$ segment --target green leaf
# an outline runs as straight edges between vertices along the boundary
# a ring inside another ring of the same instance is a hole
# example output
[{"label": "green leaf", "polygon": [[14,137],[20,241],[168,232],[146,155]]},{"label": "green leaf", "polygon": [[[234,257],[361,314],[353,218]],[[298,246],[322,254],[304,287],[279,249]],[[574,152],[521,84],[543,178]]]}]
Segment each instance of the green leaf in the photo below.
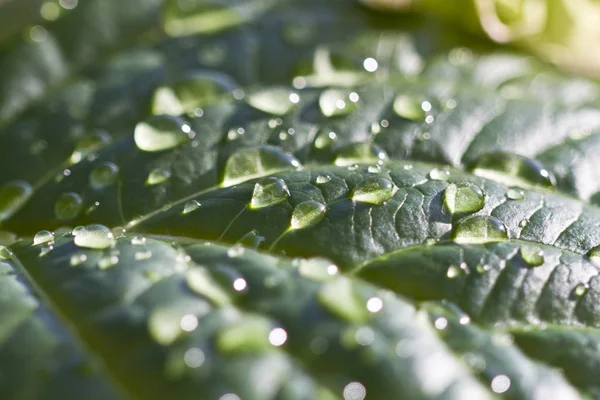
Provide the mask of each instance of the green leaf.
[{"label": "green leaf", "polygon": [[336,399],[594,398],[599,396],[600,312],[597,254],[600,243],[600,160],[598,83],[560,73],[533,59],[466,38],[434,19],[378,14],[347,0],[193,2],[137,0],[126,8],[118,1],[85,1],[43,25],[47,36],[38,43],[9,32],[2,47],[0,73],[0,318],[0,398],[185,399],[253,400]]}]

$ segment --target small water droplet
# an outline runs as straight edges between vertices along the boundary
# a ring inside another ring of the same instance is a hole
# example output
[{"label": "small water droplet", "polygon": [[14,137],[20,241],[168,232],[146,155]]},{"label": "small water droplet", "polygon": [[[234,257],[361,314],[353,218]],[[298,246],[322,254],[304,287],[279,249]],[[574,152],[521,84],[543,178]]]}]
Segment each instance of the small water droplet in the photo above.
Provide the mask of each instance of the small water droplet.
[{"label": "small water droplet", "polygon": [[520,254],[522,259],[528,264],[533,267],[541,266],[544,262],[544,253],[542,249],[534,245],[524,245],[520,247]]},{"label": "small water droplet", "polygon": [[343,320],[358,324],[365,323],[369,318],[369,313],[362,298],[355,291],[350,280],[344,277],[339,277],[335,280],[324,284],[319,290],[317,296],[320,303],[330,312]]},{"label": "small water droplet", "polygon": [[224,353],[229,354],[263,351],[271,347],[269,340],[269,335],[272,330],[270,323],[264,319],[256,317],[248,317],[246,319],[227,327],[219,332],[216,340],[218,349]]},{"label": "small water droplet", "polygon": [[451,236],[453,240],[459,243],[484,243],[504,240],[508,239],[508,233],[506,227],[500,220],[490,216],[475,216],[462,220],[454,229]]},{"label": "small water droplet", "polygon": [[444,205],[451,214],[472,213],[479,211],[484,207],[485,201],[485,195],[482,189],[475,184],[468,182],[451,183],[444,191],[443,196]]},{"label": "small water droplet", "polygon": [[528,225],[529,221],[526,219],[524,219],[519,222],[519,227],[524,228]]},{"label": "small water droplet", "polygon": [[54,240],[54,233],[51,232],[46,230],[42,230],[37,233],[34,237],[33,242],[34,245],[39,245],[48,243],[52,243]]},{"label": "small water droplet", "polygon": [[181,118],[168,115],[157,115],[137,124],[134,131],[134,139],[137,146],[140,150],[148,152],[155,152],[162,151],[177,147],[195,136],[195,132],[192,131],[190,125]]},{"label": "small water droplet", "polygon": [[347,115],[353,113],[358,107],[358,97],[355,92],[351,92],[339,89],[328,89],[321,93],[319,100],[319,106],[323,115],[327,117],[335,117]]},{"label": "small water droplet", "polygon": [[405,95],[398,95],[395,99],[393,105],[394,112],[399,116],[405,119],[416,121],[424,121],[426,114],[421,105],[421,101]]},{"label": "small water droplet", "polygon": [[286,200],[291,195],[286,184],[282,179],[274,177],[268,177],[262,179],[255,184],[250,205],[252,209],[257,209],[270,206]]},{"label": "small water droplet", "polygon": [[266,238],[262,236],[260,236],[257,230],[252,230],[244,235],[236,244],[237,245],[253,249],[258,249],[263,242],[265,242]]},{"label": "small water droplet", "polygon": [[12,181],[0,187],[0,222],[10,218],[28,201],[32,194],[33,190],[30,184],[24,181]]},{"label": "small water droplet", "polygon": [[67,192],[60,195],[56,202],[54,206],[54,212],[57,219],[65,221],[74,219],[79,215],[83,206],[83,200],[79,194],[71,192]]},{"label": "small water droplet", "polygon": [[298,103],[300,102],[300,98],[298,94],[286,88],[274,88],[272,89],[266,89],[249,94],[246,99],[249,105],[259,110],[271,115],[282,116],[287,114],[297,107]]},{"label": "small water droplet", "polygon": [[333,280],[336,276],[338,272],[338,268],[328,260],[323,258],[313,258],[309,259],[299,259],[294,262],[297,266],[299,274],[305,278],[318,282],[325,282]]},{"label": "small water droplet", "polygon": [[582,283],[578,283],[574,288],[572,294],[576,297],[582,297],[588,291],[589,287],[589,285]]},{"label": "small water droplet", "polygon": [[108,145],[111,141],[111,136],[107,132],[99,130],[89,134],[82,136],[76,143],[72,154],[69,161],[74,164],[79,162],[86,157],[104,147]]},{"label": "small water droplet", "polygon": [[367,302],[367,310],[372,313],[376,313],[382,310],[383,306],[383,302],[381,298],[377,297],[371,297]]},{"label": "small water droplet", "polygon": [[600,266],[600,246],[596,246],[589,250],[587,254],[588,257],[593,264],[597,266]]},{"label": "small water droplet", "polygon": [[118,256],[114,255],[106,255],[108,256],[103,256],[98,262],[98,268],[102,270],[106,270],[111,268],[117,265],[119,261],[119,260]]},{"label": "small water droplet", "polygon": [[112,227],[111,232],[112,232],[114,237],[117,238],[125,236],[126,229],[121,226],[117,226],[113,228]]},{"label": "small water droplet", "polygon": [[453,279],[458,277],[463,274],[461,268],[455,265],[450,265],[446,273],[446,276],[451,279]]},{"label": "small water droplet", "polygon": [[299,204],[293,209],[291,219],[291,229],[302,229],[317,224],[324,219],[327,208],[324,204],[314,201],[306,201]]},{"label": "small water droplet", "polygon": [[376,205],[381,205],[392,198],[398,188],[389,180],[384,178],[372,178],[359,183],[352,189],[351,196],[352,200],[359,202],[368,203]]},{"label": "small water droplet", "polygon": [[338,166],[346,166],[357,163],[375,163],[382,162],[388,159],[387,153],[380,147],[369,142],[365,142],[363,143],[356,143],[345,146],[338,150],[336,154],[334,163]]},{"label": "small water droplet", "polygon": [[328,130],[319,131],[315,138],[314,143],[314,147],[320,150],[326,149],[330,147],[337,139],[337,135],[335,132]]},{"label": "small water droplet", "polygon": [[231,155],[227,161],[224,169],[222,186],[225,187],[231,186],[242,182],[251,179],[278,172],[279,171],[289,169],[301,169],[301,164],[295,157],[275,147],[264,145],[255,147],[243,148]]},{"label": "small water droplet", "polygon": [[140,246],[145,244],[146,242],[146,238],[144,237],[136,236],[131,239],[131,244],[135,246]]},{"label": "small water droplet", "polygon": [[245,250],[242,246],[237,245],[232,247],[227,250],[227,255],[231,258],[238,258],[242,256],[244,254]]},{"label": "small water droplet", "polygon": [[184,208],[182,212],[183,215],[188,214],[200,208],[201,206],[201,204],[196,200],[190,200],[185,203]]},{"label": "small water droplet", "polygon": [[491,266],[488,264],[479,264],[476,266],[476,270],[479,274],[483,274],[491,270]]},{"label": "small water droplet", "polygon": [[331,181],[331,180],[330,176],[326,175],[318,175],[316,179],[316,183],[320,185],[325,184]]},{"label": "small water droplet", "polygon": [[444,169],[437,168],[433,168],[429,173],[428,175],[430,179],[435,180],[448,181],[450,177],[450,172],[448,169],[442,168]]},{"label": "small water droplet", "polygon": [[181,314],[175,310],[163,308],[153,311],[149,316],[147,324],[150,335],[155,341],[161,345],[166,346],[172,343],[183,333],[180,322],[181,320]]},{"label": "small water droplet", "polygon": [[283,345],[287,340],[287,332],[282,328],[274,328],[269,334],[269,338],[268,336],[269,341],[273,346],[278,347]]},{"label": "small water droplet", "polygon": [[167,170],[158,168],[154,168],[149,174],[146,180],[146,185],[150,185],[149,186],[161,184],[167,181],[171,176],[171,172]]},{"label": "small water droplet", "polygon": [[229,296],[215,281],[205,270],[198,268],[193,268],[186,272],[186,283],[192,291],[212,301],[214,304],[223,306],[229,304],[231,301]]},{"label": "small water droplet", "polygon": [[148,250],[144,251],[139,251],[134,254],[135,261],[136,260],[146,260],[151,258],[152,256],[152,252]]},{"label": "small water droplet", "polygon": [[543,188],[550,189],[555,186],[555,177],[537,161],[516,154],[499,152],[493,152],[481,155],[471,167],[472,172],[476,175],[508,185],[516,186],[526,188]]},{"label": "small water droplet", "polygon": [[90,175],[89,180],[90,186],[94,189],[98,190],[109,186],[115,183],[119,173],[119,169],[117,165],[111,162],[104,162],[93,169]]},{"label": "small water droplet", "polygon": [[523,200],[525,196],[523,190],[522,190],[518,188],[509,188],[506,194],[506,197],[510,200]]},{"label": "small water droplet", "polygon": [[87,260],[87,255],[82,253],[75,253],[77,254],[73,254],[70,259],[70,266],[73,267],[77,266],[81,264]]},{"label": "small water droplet", "polygon": [[7,260],[11,258],[12,256],[12,252],[5,246],[0,245],[0,260]]},{"label": "small water droplet", "polygon": [[367,394],[367,390],[363,384],[359,382],[351,382],[345,386],[343,392],[343,396],[344,400],[364,400]]},{"label": "small water droplet", "polygon": [[94,249],[105,249],[113,245],[115,241],[112,233],[110,229],[102,225],[88,225],[79,230],[77,234],[74,237],[74,243],[80,247]]}]

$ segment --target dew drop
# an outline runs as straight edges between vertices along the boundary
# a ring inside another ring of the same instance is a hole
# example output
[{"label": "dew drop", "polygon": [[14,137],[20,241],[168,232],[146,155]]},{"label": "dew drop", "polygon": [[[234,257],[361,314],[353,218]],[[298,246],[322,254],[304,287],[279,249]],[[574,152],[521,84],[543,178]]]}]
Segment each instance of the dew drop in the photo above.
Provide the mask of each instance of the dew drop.
[{"label": "dew drop", "polygon": [[421,102],[415,99],[405,95],[398,95],[395,99],[393,105],[394,112],[399,116],[405,119],[416,121],[424,121],[426,114],[421,106]]},{"label": "dew drop", "polygon": [[325,282],[330,281],[336,278],[338,272],[338,268],[328,260],[323,258],[313,258],[309,259],[300,259],[294,262],[297,264],[298,272],[302,277],[318,282]]},{"label": "dew drop", "polygon": [[343,392],[343,396],[344,400],[365,400],[367,393],[366,389],[362,383],[358,382],[352,382],[345,386]]},{"label": "dew drop", "polygon": [[482,274],[483,274],[491,270],[491,266],[488,264],[478,264],[476,267],[476,269],[477,273]]},{"label": "dew drop", "polygon": [[87,255],[82,253],[75,253],[77,254],[73,254],[70,259],[70,266],[73,267],[77,266],[81,264],[87,260]]},{"label": "dew drop", "polygon": [[136,236],[131,239],[131,244],[135,246],[140,246],[145,244],[146,242],[146,238],[144,237]]},{"label": "dew drop", "polygon": [[51,232],[46,230],[42,230],[37,233],[34,237],[33,242],[34,245],[39,245],[48,243],[52,243],[54,240],[54,233]]},{"label": "dew drop", "polygon": [[291,219],[291,229],[302,229],[317,224],[324,219],[327,208],[324,204],[314,201],[306,201],[299,204],[293,209]]},{"label": "dew drop", "polygon": [[188,214],[200,208],[201,206],[201,204],[196,200],[190,200],[185,203],[184,208],[182,212],[183,215]]},{"label": "dew drop", "polygon": [[300,169],[302,164],[294,157],[273,146],[264,145],[255,147],[243,148],[231,155],[227,161],[224,169],[222,186],[226,187],[234,185],[247,180],[271,174],[282,170],[291,169]]},{"label": "dew drop", "polygon": [[358,107],[358,97],[355,92],[350,92],[345,90],[335,89],[328,89],[321,93],[319,100],[319,106],[323,115],[327,117],[335,117],[347,115],[353,113]]},{"label": "dew drop", "polygon": [[269,335],[268,339],[271,344],[272,345],[276,347],[282,346],[287,340],[287,333],[284,329],[280,328],[274,328],[269,334]]},{"label": "dew drop", "polygon": [[447,169],[443,168],[443,169],[438,168],[434,168],[428,173],[429,178],[433,180],[448,181],[450,177],[450,171]]},{"label": "dew drop", "polygon": [[282,179],[274,177],[268,177],[262,179],[255,184],[250,205],[252,209],[257,209],[270,206],[286,200],[291,195],[286,184]]},{"label": "dew drop", "polygon": [[447,270],[446,275],[449,279],[453,279],[458,277],[462,275],[462,271],[461,268],[455,265],[450,265]]},{"label": "dew drop", "polygon": [[0,260],[7,260],[11,258],[12,256],[12,252],[5,246],[0,245]]},{"label": "dew drop", "polygon": [[518,188],[509,188],[506,194],[506,197],[510,200],[523,200],[525,196],[523,190],[522,190]]},{"label": "dew drop", "polygon": [[524,219],[519,222],[519,227],[524,228],[528,225],[529,221],[526,219]]},{"label": "dew drop", "polygon": [[355,143],[343,147],[336,153],[335,160],[335,165],[340,166],[346,166],[357,163],[375,163],[382,162],[388,159],[387,153],[380,147],[369,142],[363,143]]},{"label": "dew drop", "polygon": [[207,272],[199,268],[195,268],[188,271],[186,275],[186,280],[187,284],[192,291],[208,299],[217,305],[225,305],[231,302],[229,295],[221,288]]},{"label": "dew drop", "polygon": [[8,231],[1,231],[0,229],[0,245],[4,245],[8,246],[13,244],[19,240],[19,239],[18,235],[12,232]]},{"label": "dew drop", "polygon": [[12,181],[0,187],[0,222],[10,218],[28,201],[32,194],[33,190],[30,184],[24,181]]},{"label": "dew drop", "polygon": [[269,340],[269,335],[272,330],[269,322],[264,319],[256,317],[251,317],[239,322],[235,325],[229,326],[219,332],[217,336],[217,347],[223,352],[227,354],[235,354],[249,352],[263,351],[271,347]]},{"label": "dew drop", "polygon": [[338,277],[338,279],[324,284],[319,290],[317,295],[319,303],[330,312],[343,320],[353,323],[365,323],[369,318],[369,313],[362,299],[355,291],[350,280],[344,277]]},{"label": "dew drop", "polygon": [[60,195],[56,202],[54,206],[54,212],[57,219],[65,221],[74,219],[79,215],[83,206],[83,200],[79,194],[71,192],[67,192]]},{"label": "dew drop", "polygon": [[318,175],[316,179],[316,183],[320,185],[325,184],[331,181],[331,180],[330,176],[326,175]]},{"label": "dew drop", "polygon": [[380,311],[383,307],[383,302],[381,298],[377,297],[371,297],[367,302],[367,310],[372,313],[376,313]]},{"label": "dew drop", "polygon": [[275,88],[271,89],[266,89],[249,94],[246,99],[249,105],[259,110],[271,115],[282,116],[287,114],[297,107],[300,100],[300,98],[298,94],[286,88]]},{"label": "dew drop", "polygon": [[329,148],[337,139],[337,135],[335,132],[327,130],[319,131],[315,138],[314,142],[314,146],[316,149],[323,150]]},{"label": "dew drop", "polygon": [[600,266],[600,246],[596,246],[589,250],[587,254],[588,257],[593,264],[597,266]]},{"label": "dew drop", "polygon": [[572,294],[576,297],[582,297],[586,293],[589,288],[589,285],[582,283],[578,283],[574,288]]},{"label": "dew drop", "polygon": [[149,186],[161,184],[167,181],[171,176],[171,172],[167,170],[158,168],[154,168],[149,174],[146,180],[146,185],[150,185]]},{"label": "dew drop", "polygon": [[150,335],[159,345],[167,346],[174,342],[183,332],[180,322],[181,320],[181,316],[177,311],[169,309],[159,309],[152,312],[149,317],[147,322]]},{"label": "dew drop", "polygon": [[93,169],[90,175],[89,180],[90,186],[94,189],[101,189],[109,186],[115,183],[119,173],[119,169],[117,165],[111,162],[104,162]]},{"label": "dew drop", "polygon": [[137,146],[140,150],[148,152],[155,152],[167,150],[178,146],[194,137],[195,133],[191,129],[190,125],[180,118],[168,115],[157,115],[137,124],[134,131],[134,139]]},{"label": "dew drop", "polygon": [[468,182],[451,183],[444,191],[443,196],[443,202],[445,207],[451,214],[472,213],[479,211],[484,207],[485,201],[485,195],[482,189],[475,184]]},{"label": "dew drop", "polygon": [[508,239],[508,233],[504,224],[499,220],[490,216],[474,216],[463,220],[457,225],[453,231],[451,236],[454,241],[460,243],[484,243],[504,240]]},{"label": "dew drop", "polygon": [[398,188],[389,180],[384,178],[372,178],[359,183],[352,189],[351,196],[352,200],[359,202],[367,203],[377,205],[381,205],[392,198]]},{"label": "dew drop", "polygon": [[151,258],[152,256],[152,252],[148,250],[144,251],[139,251],[134,254],[135,261],[136,260],[146,260]]},{"label": "dew drop", "polygon": [[117,265],[119,261],[119,260],[118,256],[114,255],[109,255],[102,257],[98,262],[98,268],[102,270],[106,270],[111,268]]},{"label": "dew drop", "polygon": [[111,141],[111,136],[107,132],[103,131],[97,131],[90,134],[81,137],[77,142],[74,149],[69,161],[74,164],[80,162],[84,158],[91,154],[108,145]]},{"label": "dew drop", "polygon": [[79,230],[79,231],[74,237],[74,243],[80,247],[94,249],[105,249],[113,245],[115,241],[114,237],[110,229],[102,225],[88,225]]},{"label": "dew drop", "polygon": [[549,189],[553,188],[555,184],[555,177],[537,161],[516,154],[499,152],[493,152],[481,155],[471,167],[472,172],[476,175],[508,185],[526,188],[544,188]]},{"label": "dew drop", "polygon": [[541,266],[544,262],[544,253],[542,249],[534,245],[524,245],[520,247],[520,255],[523,260],[529,265],[533,267]]}]

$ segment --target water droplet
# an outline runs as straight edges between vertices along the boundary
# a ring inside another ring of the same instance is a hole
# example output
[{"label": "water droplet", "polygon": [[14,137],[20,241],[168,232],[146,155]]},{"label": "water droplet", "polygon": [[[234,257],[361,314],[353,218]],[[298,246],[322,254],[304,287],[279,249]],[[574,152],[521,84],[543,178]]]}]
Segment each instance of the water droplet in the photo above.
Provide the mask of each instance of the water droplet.
[{"label": "water droplet", "polygon": [[269,333],[269,337],[268,338],[270,343],[274,346],[278,347],[284,344],[287,340],[287,333],[284,329],[280,328],[275,328]]},{"label": "water droplet", "polygon": [[146,242],[146,238],[144,237],[136,236],[131,239],[131,244],[135,246],[140,246],[145,244]]},{"label": "water droplet", "polygon": [[200,208],[201,206],[201,204],[196,200],[190,200],[185,203],[184,208],[182,214],[188,214]]},{"label": "water droplet", "polygon": [[188,271],[186,275],[186,281],[190,289],[196,293],[212,301],[214,304],[223,306],[229,304],[231,301],[228,294],[223,290],[205,270],[199,268],[195,268]]},{"label": "water droplet", "polygon": [[168,309],[159,309],[152,312],[149,317],[147,324],[150,335],[155,341],[161,345],[166,346],[172,343],[183,333],[180,322],[181,320],[181,314],[174,310]]},{"label": "water droplet", "polygon": [[398,95],[395,99],[393,105],[394,112],[399,116],[406,119],[414,121],[424,121],[426,114],[421,106],[421,102],[415,99],[405,95]]},{"label": "water droplet", "polygon": [[298,94],[286,88],[274,88],[272,89],[266,89],[249,94],[246,99],[249,105],[257,109],[266,113],[278,116],[282,116],[287,114],[291,111],[296,108],[300,100]]},{"label": "water droplet", "polygon": [[499,220],[490,216],[474,216],[463,220],[457,225],[451,235],[453,240],[459,243],[484,243],[504,240],[508,239],[508,233],[504,224]]},{"label": "water droplet", "polygon": [[54,212],[57,219],[65,221],[67,220],[71,220],[77,217],[81,211],[83,204],[83,200],[79,194],[71,192],[67,192],[60,195],[56,202],[54,206]]},{"label": "water droplet", "polygon": [[433,168],[429,173],[428,175],[430,179],[435,180],[448,181],[450,177],[450,170],[446,169]]},{"label": "water droplet", "polygon": [[505,392],[509,389],[511,385],[511,381],[509,377],[505,375],[498,375],[492,380],[491,384],[491,388],[494,393],[500,394]]},{"label": "water droplet", "polygon": [[136,260],[146,260],[151,258],[152,256],[152,252],[148,250],[144,251],[139,251],[134,254],[135,261]]},{"label": "water droplet", "polygon": [[333,314],[342,319],[349,322],[358,324],[365,323],[369,318],[369,313],[362,298],[355,291],[350,280],[344,277],[338,277],[338,279],[324,284],[319,290],[317,296],[320,303],[329,311]]},{"label": "water droplet", "polygon": [[335,165],[340,166],[346,166],[357,163],[375,163],[382,162],[388,159],[387,153],[380,147],[369,142],[365,142],[363,143],[355,143],[343,147],[336,153],[335,160]]},{"label": "water droplet", "polygon": [[390,180],[383,178],[372,178],[359,183],[352,189],[351,196],[352,200],[359,202],[368,203],[376,205],[380,205],[391,199],[397,190],[397,188]]},{"label": "water droplet", "polygon": [[270,206],[286,200],[291,195],[286,184],[282,179],[274,177],[268,177],[262,179],[255,184],[251,201],[251,208],[256,209]]},{"label": "water droplet", "polygon": [[137,146],[140,150],[148,152],[155,152],[162,151],[177,147],[196,135],[191,129],[190,125],[180,118],[168,115],[157,115],[150,118],[137,124],[134,131],[134,139]]},{"label": "water droplet", "polygon": [[434,322],[434,327],[438,330],[442,330],[446,329],[448,325],[448,321],[447,319],[443,317],[438,317],[440,318],[436,318]]},{"label": "water droplet", "polygon": [[479,264],[476,266],[476,270],[479,274],[483,274],[491,270],[491,266],[488,264]]},{"label": "water droplet", "polygon": [[504,184],[526,188],[544,188],[548,189],[553,188],[555,184],[555,177],[537,161],[516,154],[499,152],[482,154],[471,167],[472,172],[476,175],[489,179],[497,181]]},{"label": "water droplet", "polygon": [[522,190],[518,188],[509,188],[506,194],[506,197],[510,200],[523,200],[525,196],[523,190]]},{"label": "water droplet", "polygon": [[0,245],[0,260],[7,260],[11,258],[12,256],[12,252],[5,246]]},{"label": "water droplet", "polygon": [[73,254],[70,259],[70,266],[73,267],[77,266],[81,264],[87,260],[87,255],[82,253],[75,253],[77,254]]},{"label": "water droplet", "polygon": [[302,164],[294,157],[275,147],[267,145],[248,148],[242,148],[229,157],[225,166],[222,186],[226,187],[234,185],[247,180],[275,173],[282,170],[291,169],[300,169]]},{"label": "water droplet", "polygon": [[519,222],[519,227],[524,228],[528,225],[529,221],[526,219],[524,219]]},{"label": "water droplet", "polygon": [[149,174],[146,180],[146,185],[156,185],[161,184],[167,181],[171,176],[171,172],[167,170],[158,168],[154,168]]},{"label": "water droplet", "polygon": [[589,288],[589,285],[582,283],[578,283],[574,288],[572,294],[576,297],[582,297],[586,293]]},{"label": "water droplet", "polygon": [[531,266],[535,267],[540,266],[544,263],[544,253],[542,249],[534,245],[524,245],[520,247],[520,253],[521,257],[525,262]]},{"label": "water droplet", "polygon": [[0,187],[0,222],[11,218],[30,198],[33,192],[31,185],[24,181],[12,181]]},{"label": "water droplet", "polygon": [[228,354],[263,351],[271,347],[269,340],[270,331],[272,331],[270,323],[264,319],[256,317],[249,317],[233,325],[227,327],[218,333],[217,338],[217,346],[220,351]]},{"label": "water droplet", "polygon": [[42,230],[37,233],[34,237],[33,242],[34,245],[38,245],[43,244],[50,243],[54,241],[54,233],[51,232],[46,230]]},{"label": "water droplet", "polygon": [[324,131],[319,131],[315,138],[314,143],[314,147],[321,150],[329,148],[337,139],[337,133],[327,130],[322,130]]},{"label": "water droplet", "polygon": [[309,259],[301,259],[295,260],[295,264],[297,264],[299,274],[305,278],[318,282],[326,282],[335,279],[338,272],[338,268],[328,260],[323,258],[313,258]]},{"label": "water droplet", "polygon": [[12,232],[6,231],[1,231],[0,229],[0,245],[3,245],[8,246],[13,244],[17,242],[19,239],[18,235]]},{"label": "water droplet", "polygon": [[153,95],[152,104],[152,115],[158,115],[163,114],[177,116],[185,113],[190,114],[194,114],[196,110],[216,102],[221,98],[225,98],[236,89],[237,85],[228,75],[216,72],[196,72],[179,79],[169,86],[162,86],[156,89]]},{"label": "water droplet", "polygon": [[119,260],[118,256],[114,255],[106,255],[108,256],[103,256],[98,262],[98,268],[102,270],[106,270],[111,268],[117,265],[119,261]]},{"label": "water droplet", "polygon": [[451,279],[453,279],[458,277],[463,274],[461,273],[463,272],[461,268],[458,266],[454,265],[450,265],[446,273],[446,276]]},{"label": "water droplet", "polygon": [[318,175],[316,179],[316,183],[320,185],[325,184],[331,181],[331,180],[330,176],[326,175]]},{"label": "water droplet", "polygon": [[94,189],[101,189],[114,184],[118,176],[119,172],[118,166],[113,163],[109,162],[104,162],[93,169],[91,173],[89,178],[90,186]]},{"label": "water droplet", "polygon": [[115,241],[112,233],[110,229],[102,225],[88,225],[79,230],[77,234],[74,237],[74,243],[80,247],[94,249],[105,249],[113,245]]},{"label": "water droplet", "polygon": [[600,266],[600,246],[596,246],[589,250],[587,254],[588,257],[593,264],[597,266]]},{"label": "water droplet", "polygon": [[242,246],[253,249],[258,249],[263,242],[265,242],[266,238],[262,236],[260,236],[257,230],[252,230],[244,235],[236,244],[237,245]]},{"label": "water droplet", "polygon": [[345,386],[343,392],[343,396],[344,400],[365,400],[367,392],[363,384],[359,382],[352,382]]},{"label": "water droplet", "polygon": [[345,90],[335,89],[328,89],[321,93],[319,100],[319,106],[323,115],[327,117],[335,117],[347,115],[353,113],[358,107],[358,97],[355,92],[350,92]]},{"label": "water droplet", "polygon": [[299,204],[293,209],[291,219],[291,229],[302,229],[317,224],[324,219],[327,208],[324,204],[314,201],[306,201]]},{"label": "water droplet", "polygon": [[472,213],[479,211],[484,207],[485,201],[485,195],[481,188],[475,184],[468,182],[462,182],[458,183],[451,183],[444,191],[443,198],[444,205],[451,214]]},{"label": "water droplet", "polygon": [[372,313],[376,313],[380,311],[383,307],[383,302],[381,298],[377,297],[371,297],[367,302],[367,310]]},{"label": "water droplet", "polygon": [[96,131],[92,133],[84,136],[79,139],[76,144],[72,154],[70,158],[70,163],[78,163],[84,158],[91,154],[108,145],[111,141],[111,136],[107,132],[103,131]]}]

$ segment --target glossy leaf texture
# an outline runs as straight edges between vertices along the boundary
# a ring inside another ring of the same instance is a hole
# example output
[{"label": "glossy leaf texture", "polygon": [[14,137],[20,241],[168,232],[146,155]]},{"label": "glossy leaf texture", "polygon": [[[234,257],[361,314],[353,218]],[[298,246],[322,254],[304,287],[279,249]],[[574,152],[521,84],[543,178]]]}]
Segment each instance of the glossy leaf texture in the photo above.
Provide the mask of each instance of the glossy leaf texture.
[{"label": "glossy leaf texture", "polygon": [[435,20],[376,13],[350,1],[178,1],[136,0],[130,9],[113,0],[89,0],[41,25],[45,36],[7,35],[0,56],[0,318],[0,399],[52,399],[56,398],[269,400],[314,399],[571,399],[600,397],[597,371],[600,364],[600,246],[600,160],[598,84],[562,74],[536,60],[461,36]]}]

